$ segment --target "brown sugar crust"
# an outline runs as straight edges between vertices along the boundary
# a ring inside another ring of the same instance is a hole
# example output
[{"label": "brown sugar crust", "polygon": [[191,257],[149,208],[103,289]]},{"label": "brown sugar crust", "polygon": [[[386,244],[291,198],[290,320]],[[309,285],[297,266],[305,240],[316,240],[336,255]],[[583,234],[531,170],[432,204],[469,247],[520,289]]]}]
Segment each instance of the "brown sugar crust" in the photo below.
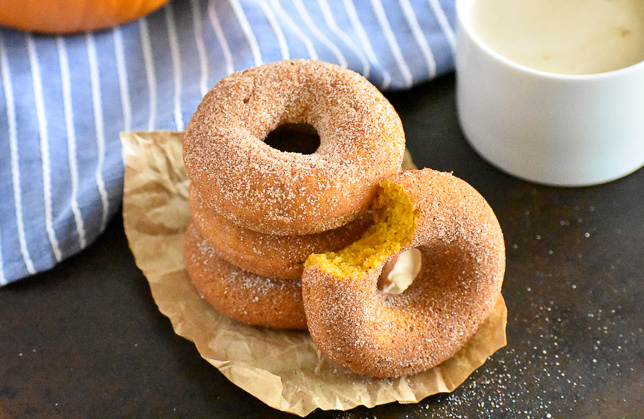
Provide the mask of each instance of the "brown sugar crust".
[{"label": "brown sugar crust", "polygon": [[196,289],[215,309],[236,320],[254,326],[262,326],[281,329],[306,329],[306,321],[302,303],[301,281],[272,279],[249,273],[232,265],[220,258],[210,246],[195,225],[191,221],[185,234],[184,259],[187,271]]},{"label": "brown sugar crust", "polygon": [[266,234],[243,228],[227,219],[205,203],[202,196],[194,187],[190,187],[189,202],[193,221],[218,255],[228,262],[246,271],[271,278],[284,279],[301,279],[304,263],[311,254],[339,250],[357,239],[373,221],[368,213],[338,228],[314,234],[285,236]]},{"label": "brown sugar crust", "polygon": [[[439,364],[454,355],[474,334],[490,313],[500,293],[505,267],[505,252],[502,232],[494,213],[482,196],[466,183],[453,175],[427,170],[404,172],[387,180],[403,188],[413,204],[415,215],[411,242],[367,272],[340,277],[326,271],[317,263],[307,264],[302,279],[304,305],[311,336],[320,350],[338,363],[358,373],[378,377],[396,377],[421,372]],[[410,248],[416,248],[422,253],[422,266],[414,281],[401,295],[379,293],[377,286],[379,274],[387,260]]]},{"label": "brown sugar crust", "polygon": [[[375,87],[359,74],[336,65],[310,60],[289,60],[266,64],[233,74],[222,79],[204,98],[186,127],[183,150],[186,171],[193,184],[216,211],[242,227],[270,234],[285,235],[309,234],[340,227],[365,212],[376,191],[378,183],[388,175],[399,172],[404,152],[405,142],[402,124],[393,107]],[[281,151],[263,142],[268,134],[284,124],[302,124],[312,126],[320,137],[320,146],[311,154]]]}]

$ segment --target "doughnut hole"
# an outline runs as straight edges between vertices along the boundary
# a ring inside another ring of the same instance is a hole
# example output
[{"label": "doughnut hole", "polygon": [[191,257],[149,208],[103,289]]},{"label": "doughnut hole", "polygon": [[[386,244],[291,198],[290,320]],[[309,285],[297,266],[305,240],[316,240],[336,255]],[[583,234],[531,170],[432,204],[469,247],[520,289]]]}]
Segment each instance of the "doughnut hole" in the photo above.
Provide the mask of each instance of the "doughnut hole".
[{"label": "doughnut hole", "polygon": [[402,188],[387,181],[383,181],[380,185],[381,189],[372,208],[375,223],[355,242],[337,252],[331,252],[311,255],[307,260],[305,266],[313,264],[318,266],[324,271],[337,277],[360,276],[364,275],[375,269],[379,269],[390,259],[411,243],[416,215],[414,205]]},{"label": "doughnut hole", "polygon": [[305,123],[284,123],[269,133],[264,140],[266,144],[280,151],[297,153],[302,154],[312,154],[316,152],[320,145],[320,137],[317,131],[312,125]]}]

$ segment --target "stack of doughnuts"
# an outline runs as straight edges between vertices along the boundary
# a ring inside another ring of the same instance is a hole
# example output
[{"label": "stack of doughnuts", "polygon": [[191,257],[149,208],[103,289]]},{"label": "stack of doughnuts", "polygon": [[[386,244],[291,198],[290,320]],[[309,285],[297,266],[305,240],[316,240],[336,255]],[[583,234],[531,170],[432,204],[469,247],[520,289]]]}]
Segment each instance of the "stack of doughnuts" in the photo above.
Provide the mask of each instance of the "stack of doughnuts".
[{"label": "stack of doughnuts", "polygon": [[[183,153],[186,170],[190,181],[189,201],[192,217],[185,241],[186,267],[198,291],[216,308],[234,319],[253,325],[283,328],[307,329],[300,288],[303,265],[310,254],[338,250],[356,240],[372,222],[368,209],[381,180],[400,171],[405,147],[404,135],[400,119],[391,105],[373,85],[357,73],[332,64],[307,60],[292,60],[263,65],[225,77],[206,95],[189,122],[184,135]],[[308,138],[314,133],[319,144],[304,151],[283,151],[266,143],[272,132],[281,132],[281,137]]]},{"label": "stack of doughnuts", "polygon": [[[207,94],[189,122],[184,136],[183,157],[190,184],[189,201],[192,217],[185,236],[185,267],[196,289],[213,307],[231,318],[255,326],[292,329],[308,329],[318,348],[333,360],[357,373],[378,377],[396,377],[426,370],[449,358],[465,344],[491,312],[500,294],[505,264],[503,237],[498,222],[488,204],[470,185],[448,174],[427,169],[400,172],[405,146],[402,124],[394,109],[376,88],[355,72],[330,64],[308,60],[290,60],[260,66],[225,77]],[[410,287],[401,294],[387,294],[378,290],[379,276],[403,252],[416,247],[422,256],[422,267]],[[307,139],[307,145],[271,146],[276,131],[281,139]]]}]

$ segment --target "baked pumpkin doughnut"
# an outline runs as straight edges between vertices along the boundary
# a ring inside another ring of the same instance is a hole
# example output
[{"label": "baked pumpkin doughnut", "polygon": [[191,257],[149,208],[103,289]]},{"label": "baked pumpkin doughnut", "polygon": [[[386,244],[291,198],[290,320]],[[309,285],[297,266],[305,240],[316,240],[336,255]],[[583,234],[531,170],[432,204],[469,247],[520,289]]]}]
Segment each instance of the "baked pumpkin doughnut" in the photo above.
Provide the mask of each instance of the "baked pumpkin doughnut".
[{"label": "baked pumpkin doughnut", "polygon": [[[303,301],[309,329],[313,340],[321,351],[340,364],[357,373],[378,377],[396,377],[420,372],[439,364],[455,354],[474,334],[491,312],[500,292],[505,268],[505,252],[502,232],[494,213],[485,200],[468,184],[449,174],[426,169],[421,171],[408,171],[391,177],[382,183],[374,208],[376,222],[361,239],[339,252],[313,255],[307,260],[302,279]],[[378,276],[387,260],[410,248],[418,248],[422,259],[420,271],[412,283],[402,294],[395,295],[378,292]]]},{"label": "baked pumpkin doughnut", "polygon": [[[187,125],[184,136],[183,154],[186,171],[193,184],[213,209],[242,227],[264,233],[280,235],[303,235],[334,229],[356,218],[367,210],[381,179],[399,172],[405,149],[403,126],[393,107],[379,91],[361,75],[340,66],[312,60],[290,60],[266,64],[230,75],[218,82],[204,98]],[[311,154],[282,151],[263,142],[268,135],[280,127],[313,130],[319,137],[319,147]]]},{"label": "baked pumpkin doughnut", "polygon": [[242,270],[221,259],[210,246],[195,225],[191,221],[185,234],[184,253],[185,266],[192,283],[205,300],[222,313],[234,319],[253,326],[262,326],[281,329],[306,329],[306,321],[302,303],[301,282],[297,280],[283,280],[266,278]]},{"label": "baked pumpkin doughnut", "polygon": [[198,191],[192,185],[189,190],[189,202],[193,221],[217,254],[226,261],[246,271],[271,278],[284,279],[301,279],[304,263],[311,254],[338,250],[357,240],[372,222],[370,214],[366,214],[338,228],[308,235],[281,236],[262,233],[243,228],[225,218],[206,204]]}]

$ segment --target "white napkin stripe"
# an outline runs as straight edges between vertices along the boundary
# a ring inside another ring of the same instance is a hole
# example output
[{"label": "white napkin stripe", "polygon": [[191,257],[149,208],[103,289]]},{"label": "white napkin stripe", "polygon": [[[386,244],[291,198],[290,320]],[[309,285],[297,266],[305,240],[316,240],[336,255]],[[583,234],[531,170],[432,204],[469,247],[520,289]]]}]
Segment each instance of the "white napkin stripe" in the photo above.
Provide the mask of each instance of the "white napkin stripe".
[{"label": "white napkin stripe", "polygon": [[346,59],[338,47],[333,44],[318,28],[311,18],[306,8],[301,0],[293,0],[294,5],[300,17],[305,25],[318,40],[328,48],[336,58],[338,64],[343,67],[347,67],[348,64]]},{"label": "white napkin stripe", "polygon": [[293,33],[295,33],[297,39],[301,40],[304,44],[305,48],[310,59],[316,60],[319,58],[316,50],[313,44],[309,38],[290,17],[284,10],[280,3],[275,0],[270,0],[273,7],[277,12],[285,23]]},{"label": "white napkin stripe", "polygon": [[168,2],[164,7],[164,12],[168,36],[168,40],[173,72],[173,79],[174,95],[173,97],[175,126],[177,131],[183,131],[184,127],[181,105],[182,83],[182,75],[181,56],[175,20],[171,2]]},{"label": "white napkin stripe", "polygon": [[18,238],[21,255],[28,273],[33,275],[36,271],[27,244],[26,235],[23,217],[20,168],[18,146],[16,113],[11,72],[4,40],[4,36],[0,36],[0,57],[5,98],[7,113],[12,179],[12,184],[14,195],[14,201],[15,219]]},{"label": "white napkin stripe", "polygon": [[391,77],[388,71],[380,65],[376,57],[375,53],[367,35],[352,1],[353,0],[342,0],[350,21],[357,35],[361,45],[370,61],[380,69],[383,79],[380,85],[382,89],[387,89],[391,82]]},{"label": "white napkin stripe", "polygon": [[408,0],[399,0],[403,13],[413,35],[418,45],[427,67],[430,78],[435,77],[436,73],[436,62],[430,46],[425,37],[418,21],[416,14]]},{"label": "white napkin stripe", "polygon": [[284,32],[278,20],[272,10],[266,3],[260,0],[259,1],[255,0],[257,5],[261,8],[263,13],[267,20],[276,38],[279,48],[281,56],[281,59],[285,60],[290,58],[290,51],[285,37]]},{"label": "white napkin stripe", "polygon": [[109,203],[108,194],[102,174],[106,153],[104,120],[103,115],[103,108],[100,84],[100,73],[94,36],[91,32],[85,35],[89,66],[91,88],[97,150],[97,165],[95,173],[95,179],[101,199],[102,207],[102,216],[101,220],[100,231],[104,231],[107,224],[109,212]]},{"label": "white napkin stripe", "polygon": [[127,73],[127,65],[124,50],[122,32],[120,26],[115,26],[113,30],[114,49],[115,59],[119,84],[119,89],[123,114],[123,131],[131,131],[132,127],[132,109],[129,84]]},{"label": "white napkin stripe", "polygon": [[230,47],[227,41],[224,33],[216,10],[214,1],[210,1],[208,5],[208,10],[209,20],[217,38],[223,54],[225,63],[226,75],[231,75],[234,71],[234,67],[233,56],[231,52]]},{"label": "white napkin stripe", "polygon": [[413,83],[413,76],[399,46],[384,9],[380,0],[371,0],[371,4],[377,19],[382,29],[391,52],[404,80],[405,87],[410,87]]},{"label": "white napkin stripe", "polygon": [[247,19],[242,7],[237,0],[229,0],[232,7],[237,20],[241,27],[243,33],[249,45],[254,61],[254,65],[258,66],[264,63],[258,43],[252,28]]},{"label": "white napkin stripe", "polygon": [[452,28],[442,7],[439,0],[427,0],[433,12],[436,17],[438,22],[441,27],[450,47],[452,53],[455,53],[456,47],[456,37],[454,29]]},{"label": "white napkin stripe", "polygon": [[149,29],[147,17],[142,17],[139,21],[140,40],[143,54],[143,59],[146,72],[146,79],[148,88],[149,100],[149,115],[147,127],[148,132],[154,130],[155,126],[155,120],[157,108],[157,87],[156,74],[154,64],[154,58],[151,45]]},{"label": "white napkin stripe", "polygon": [[202,98],[209,90],[208,82],[209,70],[209,65],[206,47],[203,35],[202,15],[199,0],[191,0],[190,3],[192,14],[193,31],[198,57],[200,72],[199,91]]},{"label": "white napkin stripe", "polygon": [[26,39],[33,85],[36,110],[40,142],[40,149],[42,169],[43,191],[45,224],[47,234],[52,250],[54,256],[57,262],[62,261],[62,254],[53,225],[52,214],[51,177],[51,164],[49,152],[49,141],[47,117],[44,101],[42,79],[36,44],[31,34],[27,34]]},{"label": "white napkin stripe", "polygon": [[80,247],[84,249],[87,245],[83,218],[78,203],[78,186],[79,180],[76,150],[77,139],[74,124],[74,115],[71,92],[71,81],[68,56],[63,36],[56,36],[56,43],[58,51],[64,112],[67,137],[68,159],[71,187],[70,204],[74,219]]},{"label": "white napkin stripe", "polygon": [[317,0],[318,4],[320,7],[325,21],[330,30],[343,41],[346,46],[356,55],[357,55],[362,65],[362,74],[366,77],[370,77],[371,67],[368,60],[364,54],[355,44],[352,40],[338,25],[334,18],[328,3],[327,0]]}]

